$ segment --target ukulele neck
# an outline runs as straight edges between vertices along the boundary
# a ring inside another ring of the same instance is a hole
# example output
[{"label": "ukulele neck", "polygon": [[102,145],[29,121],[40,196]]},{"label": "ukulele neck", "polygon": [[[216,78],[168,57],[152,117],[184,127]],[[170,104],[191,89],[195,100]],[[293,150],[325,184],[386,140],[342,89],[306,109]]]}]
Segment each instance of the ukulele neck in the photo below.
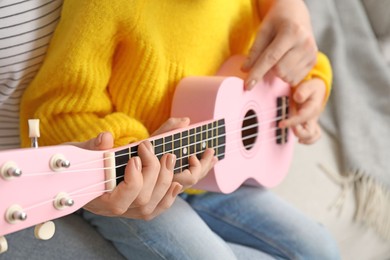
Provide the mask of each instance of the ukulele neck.
[{"label": "ukulele neck", "polygon": [[[225,119],[219,119],[188,128],[179,132],[171,132],[158,137],[149,139],[153,146],[155,155],[160,159],[165,153],[171,153],[176,155],[176,161],[174,169],[174,173],[178,173],[181,172],[189,167],[188,158],[193,155],[200,159],[204,151],[208,148],[213,148],[215,151],[215,156],[221,161],[225,156],[226,136],[225,123]],[[129,159],[138,155],[138,147],[139,143],[133,144],[106,154],[106,158],[110,165],[106,169],[109,176],[113,176],[116,180],[116,184],[122,181],[127,163]]]}]

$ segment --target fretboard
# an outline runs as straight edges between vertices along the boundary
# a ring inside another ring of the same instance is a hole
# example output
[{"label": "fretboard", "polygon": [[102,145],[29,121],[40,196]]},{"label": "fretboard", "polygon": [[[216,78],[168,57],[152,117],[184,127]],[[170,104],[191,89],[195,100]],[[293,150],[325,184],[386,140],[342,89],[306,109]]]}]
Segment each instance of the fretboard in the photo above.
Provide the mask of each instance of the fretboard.
[{"label": "fretboard", "polygon": [[[168,134],[162,138],[154,139],[150,139],[151,142],[154,148],[155,155],[160,159],[165,153],[171,153],[176,155],[176,161],[174,169],[174,173],[178,173],[181,172],[189,167],[188,160],[191,155],[195,155],[200,159],[204,151],[208,148],[213,148],[215,151],[215,155],[220,160],[224,158],[225,154],[225,142],[226,138],[225,123],[224,119],[220,119],[206,124],[191,128],[191,127],[183,131],[172,134]],[[137,149],[138,151],[138,145],[133,145],[115,152],[115,158],[116,176],[123,176],[125,168],[130,157],[138,156]],[[119,177],[116,182],[118,183],[122,181],[124,177]]]}]

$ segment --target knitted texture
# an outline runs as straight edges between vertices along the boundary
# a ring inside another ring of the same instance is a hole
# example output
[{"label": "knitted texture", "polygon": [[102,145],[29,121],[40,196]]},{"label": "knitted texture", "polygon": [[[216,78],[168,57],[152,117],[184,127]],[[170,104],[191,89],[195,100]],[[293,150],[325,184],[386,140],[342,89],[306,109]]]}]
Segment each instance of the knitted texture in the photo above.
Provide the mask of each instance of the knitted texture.
[{"label": "knitted texture", "polygon": [[[110,131],[115,137],[115,147],[147,138],[170,116],[171,104],[175,87],[182,78],[191,75],[213,75],[230,55],[247,53],[260,23],[256,1],[245,0],[227,1],[223,0],[203,1],[161,1],[157,0],[139,1],[119,0],[115,1],[101,0],[82,1],[78,0],[67,0],[64,4],[61,20],[54,35],[43,66],[36,77],[23,96],[21,107],[21,125],[22,145],[29,146],[27,118],[39,118],[41,122],[40,145],[52,145],[72,141],[83,141],[95,137],[99,132]],[[314,74],[324,79],[330,93],[330,67],[327,59],[318,59],[323,63],[320,67],[323,71],[313,70]]]}]

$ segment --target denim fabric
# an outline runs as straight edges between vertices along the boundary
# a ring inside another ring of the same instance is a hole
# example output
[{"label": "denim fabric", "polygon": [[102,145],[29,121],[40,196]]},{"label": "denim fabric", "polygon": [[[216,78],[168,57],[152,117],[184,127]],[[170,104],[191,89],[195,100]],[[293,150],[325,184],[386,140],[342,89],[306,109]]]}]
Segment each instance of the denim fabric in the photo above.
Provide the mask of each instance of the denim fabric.
[{"label": "denim fabric", "polygon": [[202,195],[183,195],[177,199],[172,207],[164,213],[151,221],[134,220],[121,218],[108,218],[95,215],[85,211],[83,216],[106,238],[111,241],[121,253],[129,259],[203,259],[221,259],[225,260],[232,259],[310,259],[327,260],[339,259],[339,252],[336,244],[324,227],[310,219],[266,189],[247,187],[242,187],[232,194],[207,193]]},{"label": "denim fabric", "polygon": [[226,241],[244,245],[257,249],[277,259],[339,259],[339,254],[337,245],[328,232],[323,226],[311,220],[299,211],[279,198],[274,194],[268,190],[251,187],[243,187],[231,194],[225,195],[214,193],[208,193],[198,196],[187,196],[186,200],[213,231]]},{"label": "denim fabric", "polygon": [[38,260],[54,259],[59,260],[79,259],[86,260],[107,260],[105,259],[115,260],[124,259],[115,248],[110,241],[105,240],[96,230],[79,215],[74,214],[55,220],[56,231],[53,237],[49,240],[39,240],[34,237],[34,231],[32,227],[6,236],[9,250],[0,255],[0,260],[17,260],[21,259]]}]

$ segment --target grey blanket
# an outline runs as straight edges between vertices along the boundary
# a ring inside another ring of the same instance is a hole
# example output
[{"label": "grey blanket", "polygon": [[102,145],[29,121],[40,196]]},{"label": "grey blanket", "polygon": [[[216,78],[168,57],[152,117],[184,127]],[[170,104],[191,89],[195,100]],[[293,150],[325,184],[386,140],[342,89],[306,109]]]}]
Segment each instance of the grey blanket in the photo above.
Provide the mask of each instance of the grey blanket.
[{"label": "grey blanket", "polygon": [[342,169],[340,173],[345,182],[349,182],[355,190],[356,200],[356,218],[373,227],[386,238],[390,238],[390,66],[384,54],[390,49],[390,0],[306,0],[312,17],[313,26],[320,50],[327,54],[331,61],[334,73],[333,90],[329,103],[321,119],[321,123],[325,131],[329,132],[336,140],[342,155]]}]

